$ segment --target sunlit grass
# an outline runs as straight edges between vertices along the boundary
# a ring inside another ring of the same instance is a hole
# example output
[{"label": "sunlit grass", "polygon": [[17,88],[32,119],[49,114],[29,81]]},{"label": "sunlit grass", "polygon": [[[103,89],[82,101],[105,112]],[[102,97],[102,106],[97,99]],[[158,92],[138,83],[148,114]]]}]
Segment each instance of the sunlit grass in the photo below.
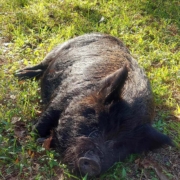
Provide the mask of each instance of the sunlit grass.
[{"label": "sunlit grass", "polygon": [[[0,148],[0,179],[6,179],[9,177],[16,177],[23,179],[33,178],[34,179],[52,179],[56,173],[56,168],[59,167],[64,171],[67,178],[72,177],[71,173],[67,170],[66,166],[57,161],[58,155],[53,151],[46,151],[35,142],[36,135],[32,133],[32,128],[34,121],[41,112],[39,83],[35,81],[18,82],[14,77],[13,74],[17,69],[35,64],[41,61],[47,53],[56,45],[68,39],[85,33],[96,32],[108,33],[117,37],[123,40],[139,63],[145,70],[151,82],[155,98],[156,108],[156,116],[154,126],[159,130],[170,135],[178,146],[180,143],[180,50],[180,3],[176,0],[159,0],[155,1],[143,0],[115,1],[103,0],[86,1],[78,0],[69,0],[65,1],[51,0],[1,0],[0,9],[0,36],[5,38],[0,40],[0,67],[0,141],[2,148]],[[124,163],[118,163],[108,172],[99,179],[126,179],[131,170],[128,163],[135,160],[130,158]],[[24,139],[18,134],[22,131],[26,131],[26,135]],[[22,128],[17,131],[17,124]],[[19,122],[11,123],[18,118]]]}]

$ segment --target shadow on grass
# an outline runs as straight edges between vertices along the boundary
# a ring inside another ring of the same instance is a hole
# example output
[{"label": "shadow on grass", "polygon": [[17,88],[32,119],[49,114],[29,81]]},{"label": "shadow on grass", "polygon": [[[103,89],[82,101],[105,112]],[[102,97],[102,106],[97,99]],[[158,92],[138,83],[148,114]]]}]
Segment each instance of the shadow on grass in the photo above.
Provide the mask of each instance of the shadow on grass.
[{"label": "shadow on grass", "polygon": [[180,2],[177,0],[148,0],[143,3],[144,7],[144,9],[148,14],[152,14],[154,17],[166,19],[168,21],[175,23],[180,27]]},{"label": "shadow on grass", "polygon": [[81,14],[85,19],[91,23],[95,24],[99,24],[98,23],[102,16],[102,14],[98,11],[90,8],[90,9],[79,6],[75,6],[74,10],[79,14]]}]

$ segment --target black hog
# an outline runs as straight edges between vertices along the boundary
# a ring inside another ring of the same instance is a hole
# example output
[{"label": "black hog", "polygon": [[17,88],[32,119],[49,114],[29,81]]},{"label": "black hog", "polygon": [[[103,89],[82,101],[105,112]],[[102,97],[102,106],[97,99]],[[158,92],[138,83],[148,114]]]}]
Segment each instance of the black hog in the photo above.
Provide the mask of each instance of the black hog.
[{"label": "black hog", "polygon": [[155,130],[151,125],[154,115],[154,108],[153,97],[150,84],[144,72],[133,58],[124,44],[116,38],[108,35],[98,34],[87,34],[70,40],[58,46],[49,53],[41,63],[33,67],[22,69],[15,74],[21,79],[37,77],[41,77],[41,86],[42,100],[47,106],[36,125],[37,133],[42,137],[48,137],[53,129],[53,138],[51,143],[62,156],[64,161],[75,171],[83,175],[96,176],[110,168],[116,161],[121,161],[131,153],[140,153],[162,147],[165,144],[172,145],[170,138]]}]

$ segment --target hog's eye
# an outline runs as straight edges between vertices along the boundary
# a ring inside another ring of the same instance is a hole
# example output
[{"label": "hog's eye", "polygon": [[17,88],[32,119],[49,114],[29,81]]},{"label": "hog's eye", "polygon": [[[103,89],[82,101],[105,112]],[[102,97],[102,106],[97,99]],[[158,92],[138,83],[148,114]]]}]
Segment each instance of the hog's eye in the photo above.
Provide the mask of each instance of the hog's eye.
[{"label": "hog's eye", "polygon": [[85,156],[92,157],[96,154],[94,150],[88,150],[85,154]]}]

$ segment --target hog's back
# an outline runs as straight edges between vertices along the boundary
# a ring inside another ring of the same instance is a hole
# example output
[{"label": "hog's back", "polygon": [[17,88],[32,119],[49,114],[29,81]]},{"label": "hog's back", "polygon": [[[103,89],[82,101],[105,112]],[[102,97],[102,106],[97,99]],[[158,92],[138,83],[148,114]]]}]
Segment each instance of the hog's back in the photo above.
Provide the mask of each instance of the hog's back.
[{"label": "hog's back", "polygon": [[49,65],[43,77],[41,82],[42,92],[42,97],[45,102],[51,101],[53,97],[60,96],[59,98],[66,99],[69,101],[78,96],[84,96],[97,88],[100,81],[123,66],[124,63],[129,62],[130,64],[130,69],[128,74],[128,78],[123,89],[122,97],[131,107],[131,115],[140,114],[141,117],[146,116],[148,120],[146,121],[152,120],[154,115],[154,110],[153,99],[150,85],[148,80],[145,75],[144,71],[139,67],[136,61],[130,54],[128,50],[121,41],[113,37],[108,35],[94,34],[87,34],[70,40],[58,46],[47,55],[42,63]]}]

